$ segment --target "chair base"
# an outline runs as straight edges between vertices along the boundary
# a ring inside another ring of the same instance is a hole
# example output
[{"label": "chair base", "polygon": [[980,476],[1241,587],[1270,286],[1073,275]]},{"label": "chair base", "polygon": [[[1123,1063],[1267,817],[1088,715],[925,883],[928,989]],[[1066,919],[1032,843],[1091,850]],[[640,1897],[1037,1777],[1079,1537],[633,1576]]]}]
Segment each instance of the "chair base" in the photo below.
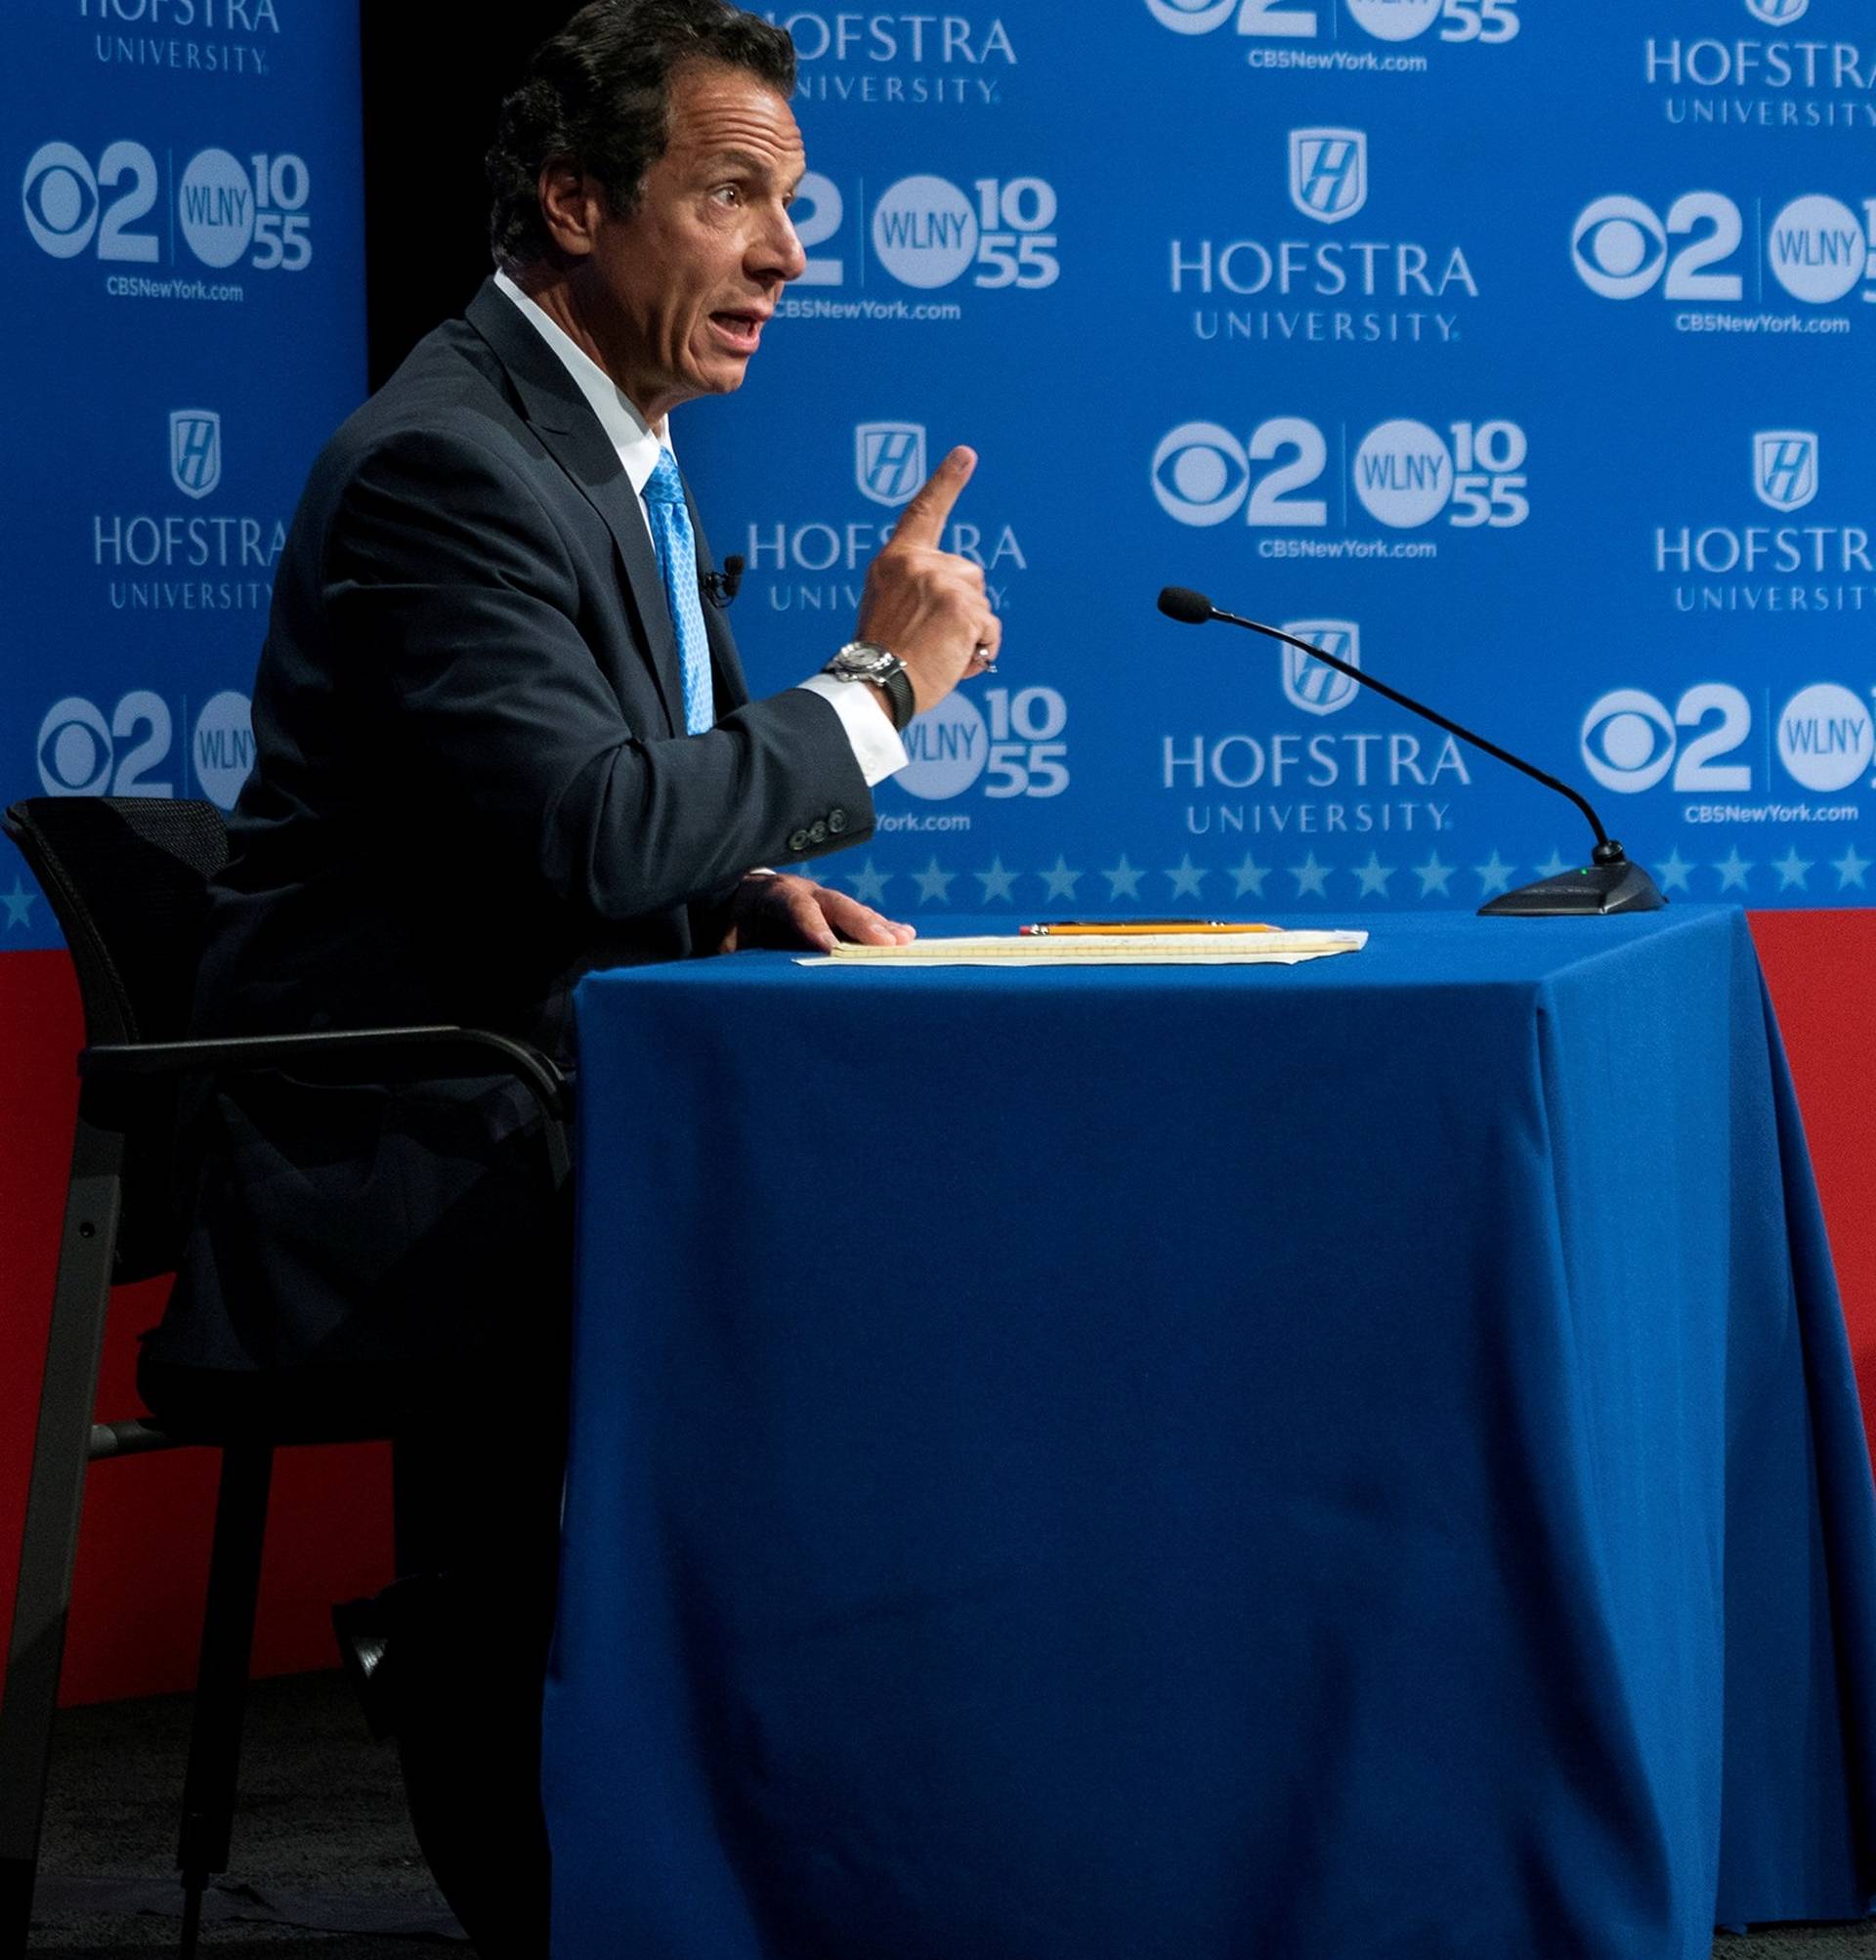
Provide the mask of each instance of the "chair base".
[{"label": "chair base", "polygon": [[26,1951],[36,1875],[36,1860],[19,1857],[0,1858],[0,1960],[21,1960]]}]

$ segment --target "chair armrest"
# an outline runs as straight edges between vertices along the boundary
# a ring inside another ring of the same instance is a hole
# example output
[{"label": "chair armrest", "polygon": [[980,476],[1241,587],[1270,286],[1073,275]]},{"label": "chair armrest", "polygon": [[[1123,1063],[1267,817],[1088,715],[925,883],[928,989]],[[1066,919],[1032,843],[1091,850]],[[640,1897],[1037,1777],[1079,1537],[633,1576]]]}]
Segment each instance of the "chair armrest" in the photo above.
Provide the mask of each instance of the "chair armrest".
[{"label": "chair armrest", "polygon": [[333,1084],[394,1080],[448,1080],[499,1073],[514,1077],[530,1092],[549,1121],[548,1147],[558,1183],[570,1167],[565,1131],[572,1115],[571,1082],[552,1058],[526,1043],[488,1031],[440,1025],[92,1045],[76,1057],[80,1076],[99,1086],[189,1073],[221,1076],[264,1069],[291,1069],[296,1075]]}]

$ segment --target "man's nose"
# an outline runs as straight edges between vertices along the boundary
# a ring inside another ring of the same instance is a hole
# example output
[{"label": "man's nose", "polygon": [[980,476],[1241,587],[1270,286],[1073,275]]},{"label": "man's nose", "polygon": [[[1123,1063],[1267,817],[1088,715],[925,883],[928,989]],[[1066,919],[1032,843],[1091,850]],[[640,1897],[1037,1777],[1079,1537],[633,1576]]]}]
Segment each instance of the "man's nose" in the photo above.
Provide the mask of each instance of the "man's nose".
[{"label": "man's nose", "polygon": [[762,277],[787,280],[798,278],[806,268],[806,255],[787,209],[778,208],[776,224],[766,229],[754,247],[757,269]]}]

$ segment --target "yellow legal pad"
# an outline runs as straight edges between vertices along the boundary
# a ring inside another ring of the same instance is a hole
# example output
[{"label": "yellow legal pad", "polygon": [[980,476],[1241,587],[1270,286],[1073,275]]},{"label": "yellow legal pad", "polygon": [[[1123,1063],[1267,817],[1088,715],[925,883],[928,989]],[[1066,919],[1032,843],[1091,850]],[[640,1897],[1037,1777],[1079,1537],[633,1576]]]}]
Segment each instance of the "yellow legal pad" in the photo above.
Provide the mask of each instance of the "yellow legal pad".
[{"label": "yellow legal pad", "polygon": [[1242,934],[1193,933],[1080,933],[1062,936],[999,935],[918,939],[908,945],[887,947],[842,943],[830,955],[798,957],[796,963],[807,965],[932,966],[936,965],[1037,966],[1118,964],[1290,964],[1360,950],[1370,937],[1365,930],[1263,930]]}]

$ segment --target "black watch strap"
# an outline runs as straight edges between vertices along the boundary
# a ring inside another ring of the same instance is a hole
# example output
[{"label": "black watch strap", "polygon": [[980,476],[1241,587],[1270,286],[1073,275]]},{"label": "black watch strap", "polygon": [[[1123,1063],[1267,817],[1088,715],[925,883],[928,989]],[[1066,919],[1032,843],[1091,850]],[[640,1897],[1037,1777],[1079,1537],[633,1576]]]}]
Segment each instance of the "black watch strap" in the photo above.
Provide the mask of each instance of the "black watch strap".
[{"label": "black watch strap", "polygon": [[908,672],[902,664],[891,671],[882,682],[891,709],[895,731],[902,733],[914,717],[916,710],[916,698]]},{"label": "black watch strap", "polygon": [[917,712],[916,695],[905,663],[887,649],[868,640],[854,640],[845,645],[823,671],[846,682],[868,681],[884,690],[895,730],[903,732]]}]

